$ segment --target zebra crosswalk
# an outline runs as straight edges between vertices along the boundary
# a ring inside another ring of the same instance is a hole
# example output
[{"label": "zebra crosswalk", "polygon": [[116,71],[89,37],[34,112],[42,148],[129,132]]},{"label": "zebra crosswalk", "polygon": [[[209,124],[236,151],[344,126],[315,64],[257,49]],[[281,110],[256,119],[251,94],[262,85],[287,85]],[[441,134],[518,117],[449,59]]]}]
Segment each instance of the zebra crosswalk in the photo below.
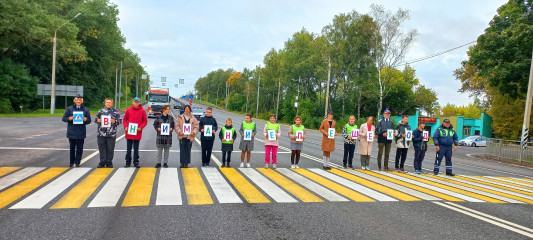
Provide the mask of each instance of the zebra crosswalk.
[{"label": "zebra crosswalk", "polygon": [[301,169],[231,168],[160,168],[120,168],[116,169],[104,168],[88,168],[0,167],[0,209],[59,209],[84,208],[198,205],[227,204],[296,203],[357,202],[441,201],[533,204],[533,179],[521,178],[486,176],[459,176],[451,177],[443,175],[421,174],[358,170],[334,169],[327,171],[317,168]]}]

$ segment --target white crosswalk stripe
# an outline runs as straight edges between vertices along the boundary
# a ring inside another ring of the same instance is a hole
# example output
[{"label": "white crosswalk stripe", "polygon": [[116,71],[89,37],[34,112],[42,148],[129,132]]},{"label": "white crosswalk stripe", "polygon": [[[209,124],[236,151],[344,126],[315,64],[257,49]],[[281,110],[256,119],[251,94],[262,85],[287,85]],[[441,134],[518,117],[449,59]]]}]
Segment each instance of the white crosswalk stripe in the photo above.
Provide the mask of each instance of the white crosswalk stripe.
[{"label": "white crosswalk stripe", "polygon": [[119,168],[113,175],[87,207],[114,207],[122,195],[129,181],[135,170],[135,168]]},{"label": "white crosswalk stripe", "polygon": [[507,187],[523,191],[533,193],[533,190],[511,185],[502,183],[495,181],[489,180],[491,179],[486,179],[475,176],[464,176],[471,179],[473,179],[488,182],[494,184],[505,187]]},{"label": "white crosswalk stripe", "polygon": [[280,168],[276,170],[281,173],[287,177],[291,179],[297,183],[303,186],[324,198],[329,201],[349,201],[349,200],[318,184],[304,177],[289,169],[284,168]]},{"label": "white crosswalk stripe", "polygon": [[163,168],[160,169],[158,185],[156,201],[156,205],[182,205],[182,200],[179,181],[178,172],[176,168]]},{"label": "white crosswalk stripe", "polygon": [[35,174],[44,170],[46,168],[42,167],[28,167],[15,172],[1,178],[0,179],[0,191],[12,185],[29,177]]},{"label": "white crosswalk stripe", "polygon": [[220,204],[221,203],[242,203],[242,201],[229,184],[223,177],[220,172],[217,168],[201,168],[208,182],[216,196]]},{"label": "white crosswalk stripe", "polygon": [[256,170],[251,168],[240,168],[239,170],[251,180],[260,188],[265,192],[277,202],[284,203],[299,202],[292,197],[273,183],[261,174]]},{"label": "white crosswalk stripe", "polygon": [[458,178],[446,176],[443,176],[441,177],[445,178],[472,185],[485,188],[492,190],[497,191],[508,194],[524,198],[528,199],[533,200],[533,196],[531,196],[515,192],[507,190],[500,188],[495,187],[484,184],[478,183],[471,181],[466,180]]},{"label": "white crosswalk stripe", "polygon": [[43,207],[52,200],[60,194],[89,171],[91,168],[73,168],[57,178],[57,179],[48,184],[47,185],[15,205],[10,208],[12,209],[39,209]]}]

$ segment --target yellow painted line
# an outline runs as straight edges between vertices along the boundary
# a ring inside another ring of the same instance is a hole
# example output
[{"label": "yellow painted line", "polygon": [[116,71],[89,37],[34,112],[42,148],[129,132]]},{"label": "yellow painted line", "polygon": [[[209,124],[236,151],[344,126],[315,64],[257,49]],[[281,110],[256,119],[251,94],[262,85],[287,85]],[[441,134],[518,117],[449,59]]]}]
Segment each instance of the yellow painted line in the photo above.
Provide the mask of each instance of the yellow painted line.
[{"label": "yellow painted line", "polygon": [[398,180],[397,179],[382,175],[383,174],[378,174],[371,171],[364,171],[356,170],[363,173],[391,182],[419,191],[436,197],[444,200],[451,201],[463,202],[464,200],[445,194],[429,189],[424,188],[416,185]]},{"label": "yellow painted line", "polygon": [[1,177],[10,173],[19,169],[21,168],[19,167],[0,167],[0,177]]},{"label": "yellow painted line", "polygon": [[392,172],[393,174],[407,178],[421,182],[430,185],[440,188],[459,193],[468,196],[483,200],[488,202],[495,203],[505,203],[507,202],[497,199],[496,199],[479,194],[460,189],[446,185],[438,183],[424,179],[412,176],[407,174],[403,174],[395,172]]},{"label": "yellow painted line", "polygon": [[533,204],[533,200],[528,199],[520,197],[505,193],[485,188],[465,183],[453,180],[448,178],[444,178],[439,176],[435,176],[430,174],[425,174],[424,176],[433,178],[445,181],[459,185],[486,192],[496,195],[497,195],[520,201],[527,203]]},{"label": "yellow painted line", "polygon": [[523,194],[533,196],[533,193],[528,192],[524,191],[509,187],[507,187],[489,182],[484,181],[476,179],[459,176],[456,175],[456,177],[462,179],[486,185],[498,188]]},{"label": "yellow painted line", "polygon": [[341,185],[336,183],[321,176],[304,169],[294,169],[292,170],[322,185],[328,188],[357,202],[374,202],[376,201],[366,196],[361,194]]},{"label": "yellow painted line", "polygon": [[518,184],[516,184],[504,181],[499,180],[492,178],[488,178],[481,176],[477,176],[477,178],[482,178],[480,179],[496,182],[501,183],[506,185],[511,186],[517,187],[525,189],[533,190],[533,187],[529,187]]},{"label": "yellow painted line", "polygon": [[182,172],[184,184],[188,202],[189,205],[200,205],[213,204],[213,201],[205,184],[197,168],[181,168]]},{"label": "yellow painted line", "polygon": [[421,199],[415,197],[405,193],[396,190],[379,184],[373,182],[343,171],[336,169],[332,169],[330,172],[360,184],[378,191],[386,194],[403,201],[421,201]]},{"label": "yellow painted line", "polygon": [[92,194],[109,175],[114,169],[108,168],[97,168],[81,182],[73,188],[56,203],[50,208],[53,209],[78,208],[80,208]]},{"label": "yellow painted line", "polygon": [[140,168],[137,173],[128,191],[122,204],[123,207],[138,206],[148,206],[150,202],[154,180],[156,172],[156,168]]},{"label": "yellow painted line", "polygon": [[248,203],[270,203],[270,200],[264,195],[238,172],[235,168],[220,168],[220,170],[231,183],[235,188],[243,197]]},{"label": "yellow painted line", "polygon": [[34,190],[51,179],[57,176],[67,170],[69,168],[50,168],[18,184],[0,193],[0,209],[10,204],[18,199],[23,196]]},{"label": "yellow painted line", "polygon": [[497,177],[499,178],[509,180],[515,182],[526,184],[531,185],[533,188],[533,184],[532,182],[524,181],[517,179],[515,179],[507,177]]},{"label": "yellow painted line", "polygon": [[312,193],[308,191],[302,187],[288,179],[272,169],[258,168],[257,170],[259,171],[269,178],[275,182],[290,193],[298,198],[303,202],[323,202],[323,200]]}]

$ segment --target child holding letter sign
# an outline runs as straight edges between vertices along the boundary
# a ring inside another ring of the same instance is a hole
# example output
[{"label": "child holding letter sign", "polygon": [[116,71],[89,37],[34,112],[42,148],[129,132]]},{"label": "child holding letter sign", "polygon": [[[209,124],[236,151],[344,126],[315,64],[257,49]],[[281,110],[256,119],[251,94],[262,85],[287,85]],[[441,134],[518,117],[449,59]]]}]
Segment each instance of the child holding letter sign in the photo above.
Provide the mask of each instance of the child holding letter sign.
[{"label": "child holding letter sign", "polygon": [[425,155],[427,148],[427,141],[424,137],[424,131],[426,134],[426,136],[428,136],[428,132],[424,130],[425,126],[425,122],[419,122],[418,124],[418,128],[413,131],[413,146],[415,150],[414,163],[415,173],[419,174],[423,173],[422,168],[422,162],[425,156]]},{"label": "child holding letter sign", "polygon": [[294,120],[294,124],[289,128],[288,135],[291,141],[290,145],[291,153],[291,168],[299,168],[298,165],[300,159],[300,155],[303,148],[303,141],[305,140],[306,136],[306,132],[304,126],[300,123],[302,123],[302,121],[301,117],[297,115]]},{"label": "child holding letter sign", "polygon": [[231,154],[233,150],[233,146],[234,142],[237,137],[235,133],[235,129],[232,125],[232,121],[231,117],[226,119],[226,124],[219,133],[219,137],[222,142],[221,150],[222,152],[222,166],[220,167],[230,167],[231,155]]},{"label": "child holding letter sign", "polygon": [[[333,118],[333,111],[329,110],[327,117],[327,118],[323,120],[319,129],[319,131],[323,134],[322,138],[321,149],[323,152],[323,169],[326,170],[330,170],[331,168],[329,167],[330,155],[335,149],[335,141],[334,137],[338,135],[337,134],[334,130],[336,125],[336,121]],[[334,133],[332,133],[332,128]]]},{"label": "child holding letter sign", "polygon": [[268,168],[270,163],[270,155],[272,152],[272,158],[273,168],[276,169],[277,167],[277,154],[279,143],[279,137],[281,136],[281,132],[280,125],[276,121],[276,114],[270,114],[270,121],[266,124],[264,129],[265,143],[265,168]]},{"label": "child holding letter sign", "polygon": [[[396,128],[396,141],[395,141],[397,149],[395,159],[395,170],[398,172],[406,173],[408,172],[404,169],[404,165],[406,158],[409,146],[410,146],[410,140],[408,134],[411,130],[411,128],[408,123],[408,115],[403,115],[400,124]],[[409,135],[413,135],[410,132]]]},{"label": "child holding letter sign", "polygon": [[157,155],[157,162],[155,168],[160,168],[163,156],[163,150],[164,152],[164,160],[163,167],[168,168],[169,151],[172,145],[172,133],[174,129],[175,122],[173,117],[169,115],[171,109],[169,105],[164,105],[161,110],[162,115],[157,115],[157,119],[155,120],[153,125],[156,131],[157,135],[156,139]]},{"label": "child holding letter sign", "polygon": [[342,135],[344,138],[344,149],[343,166],[346,170],[347,166],[347,162],[349,168],[353,169],[353,160],[355,148],[357,144],[359,131],[358,127],[355,123],[355,118],[353,115],[349,117],[349,122],[344,126],[342,131]]},{"label": "child holding letter sign", "polygon": [[[369,165],[370,157],[372,149],[372,144],[373,144],[375,129],[374,122],[374,118],[375,117],[371,116],[367,118],[367,122],[361,125],[360,129],[359,130],[359,138],[360,140],[358,149],[358,153],[360,156],[361,164],[361,168],[363,169],[370,170]],[[373,141],[369,141],[369,139],[371,140]]]},{"label": "child holding letter sign", "polygon": [[239,148],[242,152],[241,153],[241,161],[240,168],[244,167],[244,163],[245,155],[248,155],[246,156],[247,162],[246,167],[250,168],[251,151],[253,151],[254,147],[254,139],[256,132],[256,123],[252,121],[252,114],[248,113],[246,113],[245,118],[245,122],[244,120],[239,131],[242,137],[240,143]]},{"label": "child holding letter sign", "polygon": [[178,139],[180,143],[180,168],[187,168],[191,161],[191,154],[192,144],[194,140],[195,136],[199,130],[199,123],[198,121],[191,112],[191,108],[188,104],[184,108],[184,113],[177,118],[177,122],[175,131],[178,133]]}]

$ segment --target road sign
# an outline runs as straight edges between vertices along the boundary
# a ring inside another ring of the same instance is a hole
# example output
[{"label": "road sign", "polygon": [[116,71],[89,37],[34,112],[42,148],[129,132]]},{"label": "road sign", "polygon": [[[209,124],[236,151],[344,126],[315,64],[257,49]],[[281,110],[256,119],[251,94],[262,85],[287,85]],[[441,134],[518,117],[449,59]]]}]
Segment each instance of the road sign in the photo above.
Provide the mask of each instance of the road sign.
[{"label": "road sign", "polygon": [[[56,92],[56,96],[71,96],[75,97],[79,94],[83,96],[83,91],[84,87],[83,86],[73,85],[56,85],[55,88]],[[52,90],[51,84],[38,84],[38,90],[37,94],[40,95],[44,95],[48,96],[51,95],[51,88]]]},{"label": "road sign", "polygon": [[179,79],[179,84],[184,84],[184,79]]},{"label": "road sign", "polygon": [[193,97],[194,99],[194,95],[192,94],[188,97],[192,99]]},{"label": "road sign", "polygon": [[166,77],[161,77],[161,82],[164,83],[166,82]]},{"label": "road sign", "polygon": [[179,88],[179,84],[177,84],[173,85],[177,88]]},{"label": "road sign", "polygon": [[162,86],[166,86],[166,83],[164,82],[163,81]]}]

